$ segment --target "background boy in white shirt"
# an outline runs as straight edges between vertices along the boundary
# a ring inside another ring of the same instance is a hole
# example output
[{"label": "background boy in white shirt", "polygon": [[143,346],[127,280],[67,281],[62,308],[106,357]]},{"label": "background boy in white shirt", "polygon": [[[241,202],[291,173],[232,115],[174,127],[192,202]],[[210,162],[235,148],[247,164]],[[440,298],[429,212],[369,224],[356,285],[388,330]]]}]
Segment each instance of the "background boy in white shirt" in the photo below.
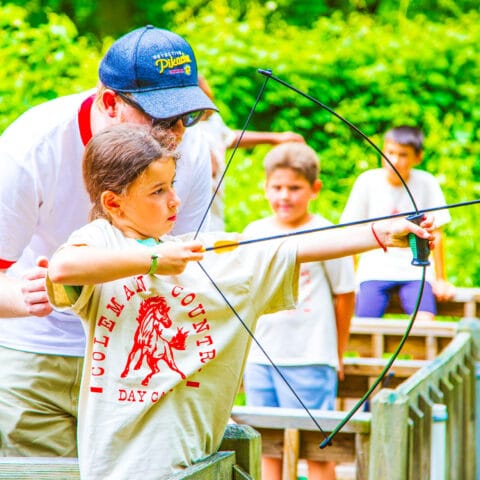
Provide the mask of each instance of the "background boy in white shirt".
[{"label": "background boy in white shirt", "polygon": [[[384,314],[393,290],[397,289],[403,309],[408,315],[414,310],[420,283],[421,269],[412,265],[408,252],[394,248],[387,251],[368,252],[360,256],[356,273],[356,277],[359,288],[356,299],[355,315],[361,317],[380,317]],[[353,187],[341,218],[341,222],[346,222],[404,212],[412,211],[413,207],[410,199],[400,179],[389,164],[383,159],[381,168],[366,171],[359,176]],[[412,194],[419,209],[434,207],[445,205],[445,198],[436,179],[430,173],[413,168],[423,160],[423,134],[418,128],[407,126],[391,128],[385,135],[383,151],[405,181]],[[441,301],[450,298],[454,292],[454,287],[447,282],[444,261],[444,241],[441,227],[450,221],[449,209],[435,211],[435,248],[432,252],[433,265],[427,267],[426,282],[417,318],[428,320],[433,318],[436,313],[436,298]]]},{"label": "background boy in white shirt", "polygon": [[[260,317],[256,332],[257,338],[277,367],[293,387],[308,408],[334,410],[337,391],[337,372],[343,377],[343,353],[347,345],[351,318],[354,310],[355,283],[352,257],[345,257],[325,261],[303,263],[300,270],[299,299],[296,309],[282,311]],[[332,224],[320,215],[309,213],[309,203],[317,197],[322,185],[319,177],[319,162],[316,152],[306,144],[296,143],[287,143],[274,147],[266,156],[264,162],[266,177],[265,192],[273,212],[272,216],[252,223],[244,230],[244,234],[255,236],[310,229],[326,226]],[[250,353],[245,374],[246,401],[248,405],[293,408],[301,408],[300,404],[278,373],[255,343]],[[308,479],[313,480],[333,480],[335,476],[334,463],[308,460]],[[263,479],[273,480],[282,478],[282,460],[264,456],[262,464]]]}]

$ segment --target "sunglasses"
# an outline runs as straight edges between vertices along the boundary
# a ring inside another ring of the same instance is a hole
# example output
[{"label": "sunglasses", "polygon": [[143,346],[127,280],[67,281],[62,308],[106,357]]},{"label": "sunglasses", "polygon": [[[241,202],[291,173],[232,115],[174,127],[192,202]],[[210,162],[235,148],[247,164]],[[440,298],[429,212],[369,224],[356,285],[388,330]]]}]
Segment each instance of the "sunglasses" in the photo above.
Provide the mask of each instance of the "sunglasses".
[{"label": "sunglasses", "polygon": [[132,99],[128,96],[120,92],[116,92],[119,97],[127,104],[151,118],[152,127],[158,127],[167,130],[173,128],[175,124],[180,120],[185,128],[191,127],[200,121],[204,114],[205,110],[198,110],[187,113],[173,117],[168,118],[164,119],[158,119],[151,116],[146,113],[139,104]]}]

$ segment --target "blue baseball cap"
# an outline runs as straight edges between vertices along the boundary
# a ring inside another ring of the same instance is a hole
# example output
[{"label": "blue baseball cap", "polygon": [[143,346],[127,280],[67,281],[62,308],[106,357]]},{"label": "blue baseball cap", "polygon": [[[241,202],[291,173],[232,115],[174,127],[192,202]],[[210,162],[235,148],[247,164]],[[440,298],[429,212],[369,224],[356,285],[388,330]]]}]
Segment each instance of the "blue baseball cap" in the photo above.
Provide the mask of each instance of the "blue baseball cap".
[{"label": "blue baseball cap", "polygon": [[210,99],[198,86],[197,65],[193,50],[187,41],[173,32],[148,25],[126,34],[113,43],[100,63],[99,78],[103,85],[117,92],[126,93],[150,116],[159,119],[165,119],[195,111],[207,109],[218,110]]}]

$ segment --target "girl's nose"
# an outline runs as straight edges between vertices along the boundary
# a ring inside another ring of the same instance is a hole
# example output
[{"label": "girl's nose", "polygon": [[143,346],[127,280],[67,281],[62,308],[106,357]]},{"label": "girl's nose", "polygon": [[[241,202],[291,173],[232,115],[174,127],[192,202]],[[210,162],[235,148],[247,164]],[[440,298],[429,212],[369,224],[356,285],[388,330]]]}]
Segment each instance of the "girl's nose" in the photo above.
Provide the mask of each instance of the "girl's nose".
[{"label": "girl's nose", "polygon": [[169,200],[169,205],[172,209],[172,207],[177,207],[180,205],[181,201],[175,190],[175,189],[172,188],[171,191],[171,196]]}]

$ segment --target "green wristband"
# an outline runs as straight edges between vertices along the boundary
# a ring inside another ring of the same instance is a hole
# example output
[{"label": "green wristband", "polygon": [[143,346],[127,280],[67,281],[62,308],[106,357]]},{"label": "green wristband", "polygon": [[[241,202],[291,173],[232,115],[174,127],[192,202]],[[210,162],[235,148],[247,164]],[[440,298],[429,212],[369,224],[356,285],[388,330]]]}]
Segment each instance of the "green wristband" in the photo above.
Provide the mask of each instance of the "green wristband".
[{"label": "green wristband", "polygon": [[151,263],[150,268],[148,272],[149,275],[151,275],[155,274],[158,268],[158,255],[156,254],[152,254],[151,257]]}]

